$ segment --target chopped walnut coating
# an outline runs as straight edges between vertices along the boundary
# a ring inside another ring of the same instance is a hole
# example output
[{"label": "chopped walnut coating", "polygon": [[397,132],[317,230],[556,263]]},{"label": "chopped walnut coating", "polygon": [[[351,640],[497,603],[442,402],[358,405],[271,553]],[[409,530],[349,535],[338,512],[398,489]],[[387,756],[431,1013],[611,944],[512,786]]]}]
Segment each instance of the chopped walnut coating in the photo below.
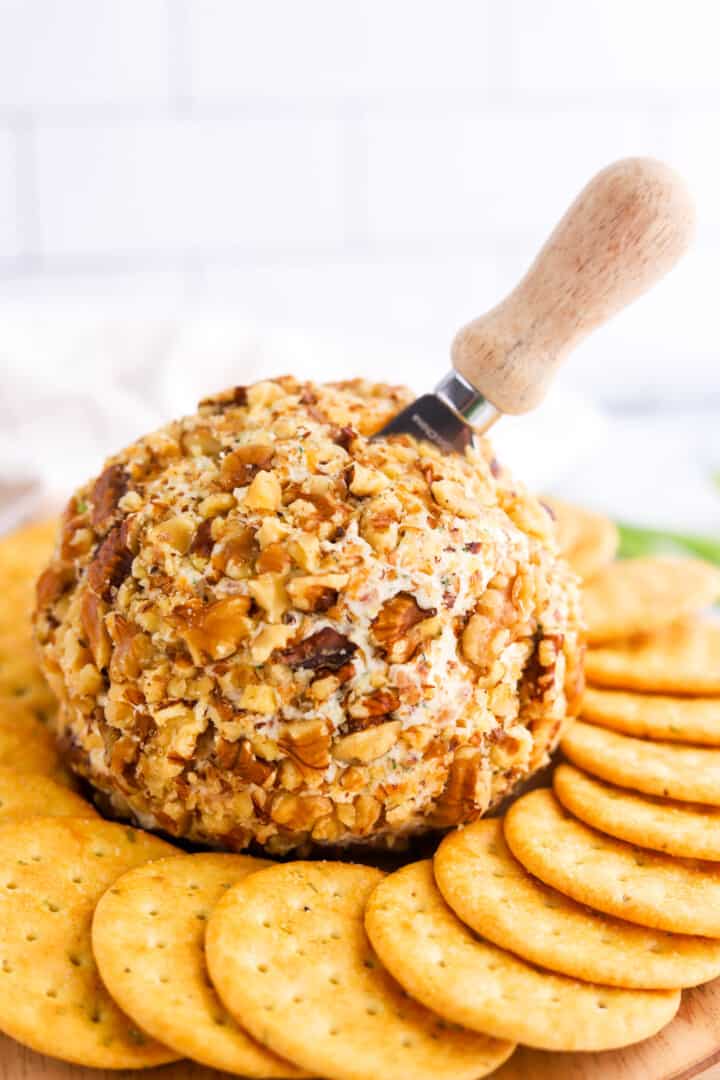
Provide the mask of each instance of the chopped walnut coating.
[{"label": "chopped walnut coating", "polygon": [[273,852],[355,842],[395,844],[400,836],[469,820],[483,813],[546,759],[578,704],[582,675],[577,586],[566,566],[557,559],[549,515],[496,463],[486,442],[458,457],[402,436],[371,441],[370,437],[411,400],[408,391],[355,380],[318,387],[285,377],[230,390],[203,400],[198,413],[167,425],[110,459],[101,474],[69,501],[54,559],[38,583],[36,629],[48,676],[61,699],[59,733],[71,765],[107,797],[115,812],[175,835],[239,850],[254,840]]}]

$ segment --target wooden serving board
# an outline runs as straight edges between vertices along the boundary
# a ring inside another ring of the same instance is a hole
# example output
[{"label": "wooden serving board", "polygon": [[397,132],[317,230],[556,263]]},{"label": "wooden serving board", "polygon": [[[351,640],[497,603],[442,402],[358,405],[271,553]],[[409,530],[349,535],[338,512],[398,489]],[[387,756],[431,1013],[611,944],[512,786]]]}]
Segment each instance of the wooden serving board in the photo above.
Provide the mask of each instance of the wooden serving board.
[{"label": "wooden serving board", "polygon": [[[597,1054],[559,1054],[519,1049],[505,1066],[493,1074],[494,1080],[690,1080],[701,1076],[705,1080],[720,1080],[720,978],[702,988],[684,993],[681,1007],[674,1021],[655,1037],[623,1050]],[[186,1061],[164,1067],[136,1072],[87,1069],[61,1063],[34,1053],[0,1035],[0,1080],[145,1080],[227,1080],[227,1074],[198,1066]]]}]

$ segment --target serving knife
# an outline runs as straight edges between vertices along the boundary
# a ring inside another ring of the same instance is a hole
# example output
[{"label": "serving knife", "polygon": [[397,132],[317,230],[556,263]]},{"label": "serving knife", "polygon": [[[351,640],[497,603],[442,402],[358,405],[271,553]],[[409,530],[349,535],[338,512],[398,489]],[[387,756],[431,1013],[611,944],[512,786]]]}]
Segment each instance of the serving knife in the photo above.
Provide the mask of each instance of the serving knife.
[{"label": "serving knife", "polygon": [[596,175],[576,198],[517,287],[498,305],[457,332],[451,349],[452,369],[431,393],[426,393],[392,419],[377,435],[384,436],[405,433],[436,444],[445,451],[464,450],[476,434],[485,433],[502,414],[522,414],[540,404],[556,370],[582,338],[644,293],[674,266],[691,242],[694,229],[694,205],[683,181],[670,167],[654,159],[630,158],[615,162]]}]

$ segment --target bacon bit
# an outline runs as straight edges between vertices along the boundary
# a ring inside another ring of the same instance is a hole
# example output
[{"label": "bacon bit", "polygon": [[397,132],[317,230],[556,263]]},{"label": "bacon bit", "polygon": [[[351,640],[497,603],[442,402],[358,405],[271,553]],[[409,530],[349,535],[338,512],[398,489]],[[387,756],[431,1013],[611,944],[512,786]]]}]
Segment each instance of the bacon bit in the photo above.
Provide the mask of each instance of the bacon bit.
[{"label": "bacon bit", "polygon": [[88,568],[87,578],[89,587],[103,599],[109,600],[114,589],[120,586],[130,572],[133,556],[125,542],[125,533],[121,526],[115,526],[108,534],[97,550]]},{"label": "bacon bit", "polygon": [[497,478],[501,475],[502,471],[502,467],[496,457],[493,457],[490,462],[490,470],[493,477]]},{"label": "bacon bit", "polygon": [[94,484],[90,498],[92,504],[91,523],[96,531],[104,533],[109,525],[118,506],[120,500],[127,490],[129,482],[129,477],[124,467],[118,463],[105,468]]},{"label": "bacon bit", "polygon": [[299,398],[299,403],[306,405],[313,405],[317,403],[318,399],[317,394],[307,385],[305,384]]},{"label": "bacon bit", "polygon": [[212,519],[208,518],[201,523],[197,529],[192,540],[189,550],[190,554],[194,554],[206,559],[210,558],[214,545],[214,541],[212,537]]},{"label": "bacon bit", "polygon": [[324,668],[336,671],[342,669],[357,649],[357,645],[330,627],[326,627],[291,647],[280,651],[277,655],[292,668],[301,668],[313,670]]},{"label": "bacon bit", "polygon": [[230,491],[248,484],[261,469],[266,469],[271,463],[274,453],[274,447],[264,444],[252,444],[243,446],[228,454],[223,460],[220,468],[219,483],[223,490]]},{"label": "bacon bit", "polygon": [[465,545],[465,551],[474,554],[478,554],[482,549],[482,542],[470,542]]},{"label": "bacon bit", "polygon": [[247,387],[243,386],[237,386],[202,399],[199,404],[199,408],[209,410],[220,413],[230,408],[246,406],[248,401]]}]

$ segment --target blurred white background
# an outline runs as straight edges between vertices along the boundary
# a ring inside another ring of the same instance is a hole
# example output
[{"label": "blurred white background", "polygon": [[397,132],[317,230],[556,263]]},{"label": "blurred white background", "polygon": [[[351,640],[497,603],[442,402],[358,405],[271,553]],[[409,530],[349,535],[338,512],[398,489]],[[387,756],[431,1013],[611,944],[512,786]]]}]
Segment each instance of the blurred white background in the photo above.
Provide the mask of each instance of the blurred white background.
[{"label": "blurred white background", "polygon": [[[620,155],[651,154],[665,159],[686,175],[699,205],[696,248],[664,283],[580,348],[560,382],[582,399],[557,397],[540,418],[498,437],[519,444],[529,477],[631,520],[708,531],[720,525],[720,495],[708,478],[720,465],[720,375],[716,318],[720,252],[720,5],[706,0],[173,0],[0,0],[0,460],[6,477],[41,469],[57,491],[94,469],[96,456],[179,409],[191,409],[196,394],[219,383],[287,369],[326,376],[365,373],[430,386],[443,373],[453,330],[497,301],[516,281],[574,194],[595,171]],[[606,428],[587,402],[610,417]]]}]

